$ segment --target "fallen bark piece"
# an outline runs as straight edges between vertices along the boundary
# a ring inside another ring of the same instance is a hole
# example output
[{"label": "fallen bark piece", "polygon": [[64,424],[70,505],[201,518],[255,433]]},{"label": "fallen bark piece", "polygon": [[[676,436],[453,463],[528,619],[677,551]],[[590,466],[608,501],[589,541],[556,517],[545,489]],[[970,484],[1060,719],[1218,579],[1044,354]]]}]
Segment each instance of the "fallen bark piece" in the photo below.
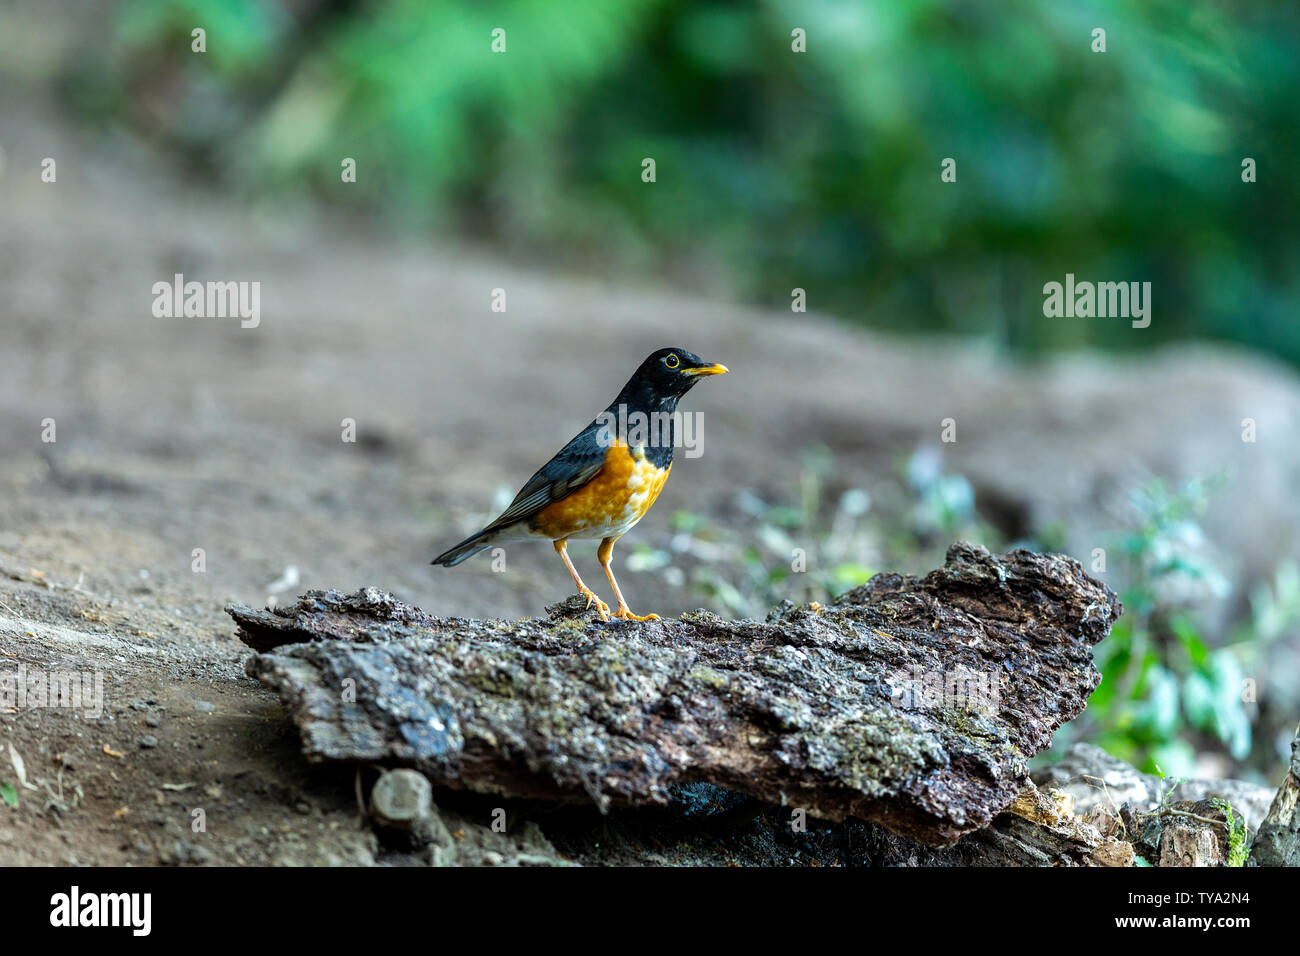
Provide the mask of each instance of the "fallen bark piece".
[{"label": "fallen bark piece", "polygon": [[873,866],[973,867],[978,866],[1126,866],[1132,864],[1133,850],[1128,843],[1107,838],[1094,826],[1075,816],[1069,795],[1053,790],[1039,790],[1031,782],[989,826],[969,835],[951,847],[931,848],[874,827],[864,857]]},{"label": "fallen bark piece", "polygon": [[1291,757],[1286,774],[1276,793],[1266,817],[1260,826],[1250,852],[1250,864],[1257,866],[1300,866],[1300,730],[1291,743]]},{"label": "fallen bark piece", "polygon": [[1070,794],[1074,800],[1076,814],[1082,816],[1104,807],[1114,809],[1129,803],[1136,813],[1146,812],[1171,799],[1196,801],[1223,799],[1232,806],[1252,833],[1258,829],[1275,796],[1272,789],[1244,781],[1229,779],[1180,779],[1167,783],[1154,774],[1146,774],[1092,744],[1080,742],[1071,745],[1059,762],[1032,774],[1038,786],[1050,786]]},{"label": "fallen bark piece", "polygon": [[988,824],[1030,784],[1025,761],[1049,745],[1056,728],[1079,714],[1099,679],[1090,652],[1121,612],[1118,599],[1069,557],[1018,550],[1000,556],[961,542],[950,547],[944,567],[918,578],[885,573],[816,611],[784,604],[762,621],[727,621],[703,611],[652,622],[602,622],[573,602],[556,606],[549,620],[502,621],[437,618],[371,588],[352,595],[312,590],[293,605],[268,611],[231,605],[241,640],[257,651],[247,671],[280,693],[302,735],[305,755],[316,761],[375,761],[415,767],[439,786],[562,801],[590,801],[601,807],[670,803],[674,785],[704,781],[833,820],[860,817],[927,844],[946,845]]},{"label": "fallen bark piece", "polygon": [[1164,804],[1152,811],[1137,816],[1138,820],[1146,820],[1146,826],[1135,845],[1136,851],[1148,862],[1161,867],[1207,867],[1240,866],[1245,863],[1248,849],[1247,831],[1241,813],[1222,799],[1193,801],[1180,801]]},{"label": "fallen bark piece", "polygon": [[1090,863],[1095,866],[1123,868],[1133,866],[1135,862],[1135,853],[1133,845],[1129,842],[1111,839],[1101,844],[1093,852],[1090,858]]},{"label": "fallen bark piece", "polygon": [[[1206,824],[1199,819],[1187,818],[1168,820],[1161,829],[1159,848],[1159,867],[1198,867],[1223,866],[1227,864],[1225,827]],[[1190,813],[1212,807],[1195,803],[1179,804],[1175,807]]]}]

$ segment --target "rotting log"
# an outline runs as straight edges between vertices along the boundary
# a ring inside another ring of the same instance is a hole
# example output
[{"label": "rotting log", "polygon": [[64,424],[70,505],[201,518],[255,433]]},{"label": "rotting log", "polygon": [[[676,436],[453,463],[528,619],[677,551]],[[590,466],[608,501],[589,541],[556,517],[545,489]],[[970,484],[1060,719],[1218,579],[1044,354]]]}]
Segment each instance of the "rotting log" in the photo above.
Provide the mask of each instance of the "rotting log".
[{"label": "rotting log", "polygon": [[668,803],[675,784],[702,780],[835,821],[858,817],[928,845],[946,846],[987,825],[1031,785],[1025,762],[1048,746],[1056,729],[1079,714],[1100,680],[1090,653],[1120,614],[1120,601],[1069,557],[1018,550],[1000,556],[961,542],[950,547],[944,566],[920,578],[884,573],[825,607],[778,606],[764,621],[727,621],[703,610],[653,622],[602,622],[573,599],[551,608],[549,619],[510,621],[436,617],[378,590],[308,592],[294,604],[267,611],[231,605],[241,640],[256,651],[246,670],[279,693],[301,733],[305,755],[313,761],[364,761],[415,767],[439,786],[522,797],[593,802],[601,808]]}]

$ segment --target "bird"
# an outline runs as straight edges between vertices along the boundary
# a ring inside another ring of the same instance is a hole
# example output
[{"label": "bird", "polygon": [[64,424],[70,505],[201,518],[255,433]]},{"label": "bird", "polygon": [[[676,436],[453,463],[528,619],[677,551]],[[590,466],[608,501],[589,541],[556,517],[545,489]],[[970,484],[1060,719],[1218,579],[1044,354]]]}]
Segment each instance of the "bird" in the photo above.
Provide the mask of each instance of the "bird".
[{"label": "bird", "polygon": [[662,348],[650,354],[637,368],[610,405],[548,461],[524,485],[503,513],[477,532],[432,560],[431,564],[452,567],[499,543],[549,538],[589,608],[594,604],[602,620],[610,620],[610,606],[584,583],[566,551],[569,539],[600,539],[597,555],[617,602],[613,617],[639,621],[659,619],[657,614],[635,615],[628,607],[611,567],[613,545],[642,519],[658,497],[672,469],[678,401],[702,378],[729,372],[725,365],[707,362],[684,348]]}]

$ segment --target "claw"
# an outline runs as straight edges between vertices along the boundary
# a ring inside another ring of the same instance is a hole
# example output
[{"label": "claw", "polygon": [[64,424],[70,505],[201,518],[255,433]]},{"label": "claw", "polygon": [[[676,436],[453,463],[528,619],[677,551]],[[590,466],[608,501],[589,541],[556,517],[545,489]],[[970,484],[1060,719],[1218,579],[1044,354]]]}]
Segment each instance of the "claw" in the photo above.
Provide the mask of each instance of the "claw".
[{"label": "claw", "polygon": [[594,602],[602,621],[608,621],[610,609],[608,605],[594,592],[589,589],[583,589],[580,593],[584,595],[587,599],[586,609],[591,607]]},{"label": "claw", "polygon": [[647,620],[660,620],[659,615],[652,613],[642,616],[634,614],[627,605],[621,603],[614,613],[616,617],[626,620],[646,621]]}]

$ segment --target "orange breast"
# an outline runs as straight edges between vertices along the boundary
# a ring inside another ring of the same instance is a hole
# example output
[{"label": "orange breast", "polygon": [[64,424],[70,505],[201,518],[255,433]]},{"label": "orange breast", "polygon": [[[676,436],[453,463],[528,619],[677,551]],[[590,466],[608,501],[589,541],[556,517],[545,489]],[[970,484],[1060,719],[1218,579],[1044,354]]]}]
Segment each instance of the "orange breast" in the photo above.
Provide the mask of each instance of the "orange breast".
[{"label": "orange breast", "polygon": [[641,519],[658,497],[671,470],[671,464],[663,470],[641,457],[634,455],[627,445],[621,443],[610,448],[602,468],[590,482],[566,497],[549,505],[534,516],[530,526],[534,532],[554,540],[567,537],[593,538],[614,537],[625,533]]}]

